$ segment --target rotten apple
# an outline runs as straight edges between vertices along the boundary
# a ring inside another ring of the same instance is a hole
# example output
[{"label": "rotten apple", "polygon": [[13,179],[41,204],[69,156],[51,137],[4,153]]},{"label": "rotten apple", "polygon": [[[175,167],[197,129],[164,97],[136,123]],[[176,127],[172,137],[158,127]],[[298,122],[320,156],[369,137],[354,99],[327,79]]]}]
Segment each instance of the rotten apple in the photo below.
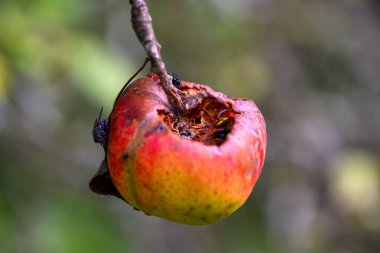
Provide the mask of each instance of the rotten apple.
[{"label": "rotten apple", "polygon": [[[181,99],[185,109],[180,111],[173,107],[161,85],[160,80],[156,74],[151,73],[147,76],[139,78],[122,91],[116,100],[111,114],[106,123],[99,120],[97,134],[105,129],[108,135],[97,139],[99,142],[106,139],[104,143],[106,158],[101,169],[90,183],[91,188],[98,193],[107,193],[119,196],[136,209],[140,210],[149,215],[153,215],[181,223],[192,224],[210,224],[229,215],[242,206],[249,196],[261,172],[266,152],[266,127],[264,119],[256,105],[250,99],[231,98],[204,85],[175,80],[177,92]],[[110,177],[110,181],[103,180]]]}]

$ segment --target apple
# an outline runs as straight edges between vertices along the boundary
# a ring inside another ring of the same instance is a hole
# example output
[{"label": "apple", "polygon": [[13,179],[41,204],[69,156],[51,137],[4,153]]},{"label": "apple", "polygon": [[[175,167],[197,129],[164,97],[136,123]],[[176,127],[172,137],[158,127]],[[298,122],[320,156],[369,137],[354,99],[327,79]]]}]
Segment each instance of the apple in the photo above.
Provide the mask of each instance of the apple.
[{"label": "apple", "polygon": [[130,205],[148,215],[153,215],[176,222],[195,225],[210,224],[228,216],[245,203],[261,173],[265,157],[267,137],[265,121],[257,106],[250,99],[232,98],[213,90],[207,86],[179,80],[176,75],[176,89],[186,109],[181,111],[173,107],[161,85],[158,75],[151,73],[132,82],[117,98],[108,121],[106,153],[107,172],[103,167],[103,174],[108,172],[113,185],[107,187],[115,187],[118,196],[124,199]]}]

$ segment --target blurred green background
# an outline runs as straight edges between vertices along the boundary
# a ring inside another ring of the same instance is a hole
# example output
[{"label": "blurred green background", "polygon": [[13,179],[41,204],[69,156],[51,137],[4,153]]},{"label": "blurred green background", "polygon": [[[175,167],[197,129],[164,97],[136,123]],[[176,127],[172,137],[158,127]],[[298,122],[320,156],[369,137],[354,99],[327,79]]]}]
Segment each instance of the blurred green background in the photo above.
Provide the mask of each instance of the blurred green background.
[{"label": "blurred green background", "polygon": [[265,0],[176,0],[148,1],[158,39],[163,46],[162,53],[169,71],[178,73],[183,79],[207,84],[232,96],[253,98],[267,119],[268,147],[263,173],[247,203],[233,215],[213,225],[198,227],[177,224],[137,212],[116,198],[94,195],[88,188],[88,183],[103,158],[102,148],[92,142],[92,124],[102,104],[108,113],[118,90],[143,62],[144,53],[131,28],[129,2],[120,0],[0,0],[0,252],[58,253],[85,252],[233,252],[239,253],[316,252],[380,252],[380,4],[378,0],[289,0],[285,1]]}]

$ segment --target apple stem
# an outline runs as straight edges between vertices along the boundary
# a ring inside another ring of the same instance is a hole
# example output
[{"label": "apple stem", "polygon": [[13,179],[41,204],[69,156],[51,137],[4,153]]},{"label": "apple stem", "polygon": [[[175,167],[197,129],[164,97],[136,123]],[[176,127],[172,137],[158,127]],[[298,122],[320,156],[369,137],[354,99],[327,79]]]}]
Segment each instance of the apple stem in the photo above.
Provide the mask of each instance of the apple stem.
[{"label": "apple stem", "polygon": [[152,24],[152,19],[149,13],[148,8],[144,0],[129,0],[132,7],[131,14],[131,18],[132,26],[140,42],[144,48],[147,55],[150,61],[151,65],[150,71],[158,74],[160,78],[162,86],[170,101],[177,111],[183,111],[184,107],[181,98],[176,91],[174,86],[171,82],[171,80],[168,74],[160,53],[161,46],[156,39]]}]

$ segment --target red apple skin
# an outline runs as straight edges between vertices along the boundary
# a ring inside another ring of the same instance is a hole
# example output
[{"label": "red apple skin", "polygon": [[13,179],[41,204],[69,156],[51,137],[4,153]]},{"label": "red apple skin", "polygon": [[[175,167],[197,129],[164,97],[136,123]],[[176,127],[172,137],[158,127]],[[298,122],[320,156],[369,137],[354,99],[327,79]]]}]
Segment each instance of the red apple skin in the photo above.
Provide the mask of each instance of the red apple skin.
[{"label": "red apple skin", "polygon": [[264,119],[258,108],[250,99],[232,99],[206,86],[182,81],[182,87],[197,87],[206,91],[211,91],[217,98],[233,101],[232,108],[236,112],[235,121],[231,131],[222,145],[206,145],[200,142],[181,138],[170,130],[158,114],[157,110],[167,110],[171,107],[156,75],[151,74],[133,82],[115,104],[111,117],[107,151],[107,157],[108,169],[113,183],[124,199],[131,205],[149,215],[153,215],[180,223],[199,225],[213,223],[229,215],[242,206],[249,196],[261,172],[266,152],[266,127]]}]

